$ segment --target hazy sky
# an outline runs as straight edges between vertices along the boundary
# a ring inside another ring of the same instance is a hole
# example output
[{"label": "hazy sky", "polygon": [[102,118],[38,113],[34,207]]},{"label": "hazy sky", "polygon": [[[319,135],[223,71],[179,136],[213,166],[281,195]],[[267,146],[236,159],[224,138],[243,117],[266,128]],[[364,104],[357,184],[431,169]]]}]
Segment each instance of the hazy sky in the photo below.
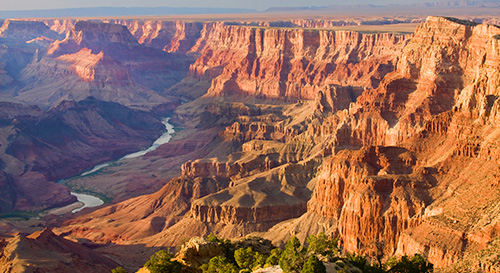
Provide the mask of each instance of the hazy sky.
[{"label": "hazy sky", "polygon": [[168,0],[166,1],[154,0],[65,0],[0,0],[0,10],[22,10],[45,9],[71,8],[84,7],[140,7],[210,7],[237,8],[245,8],[262,10],[270,7],[287,6],[320,6],[338,4],[342,5],[349,4],[380,4],[397,3],[438,2],[435,0],[356,0],[279,0]]}]

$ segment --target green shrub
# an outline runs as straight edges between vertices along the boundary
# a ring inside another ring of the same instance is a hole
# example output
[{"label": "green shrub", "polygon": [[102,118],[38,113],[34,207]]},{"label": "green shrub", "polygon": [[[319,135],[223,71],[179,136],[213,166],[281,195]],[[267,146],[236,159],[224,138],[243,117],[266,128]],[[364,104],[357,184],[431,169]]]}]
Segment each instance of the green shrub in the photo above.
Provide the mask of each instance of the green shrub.
[{"label": "green shrub", "polygon": [[217,243],[221,241],[218,237],[211,233],[212,234],[209,234],[206,238],[206,240],[210,242],[214,242]]},{"label": "green shrub", "polygon": [[350,263],[351,265],[360,269],[360,271],[368,273],[381,273],[385,272],[382,268],[370,265],[365,257],[360,255],[352,254],[348,254],[346,258],[346,261]]},{"label": "green shrub", "polygon": [[234,253],[234,257],[237,265],[241,268],[250,268],[254,261],[253,257],[253,253],[252,248],[249,247],[245,248],[241,248],[237,249]]},{"label": "green shrub", "polygon": [[419,254],[415,254],[414,256],[410,258],[406,255],[402,257],[398,260],[392,259],[385,265],[389,268],[388,272],[403,273],[426,273],[433,272],[433,264],[428,262]]},{"label": "green shrub", "polygon": [[286,273],[300,272],[305,261],[306,255],[306,251],[301,245],[297,237],[293,236],[287,243],[283,252],[280,258],[279,263],[280,268]]},{"label": "green shrub", "polygon": [[301,273],[326,273],[326,269],[323,263],[314,255],[310,255],[307,261],[305,262],[302,270]]},{"label": "green shrub", "polygon": [[200,268],[203,272],[204,273],[237,273],[239,272],[237,267],[226,258],[218,256],[211,259],[210,260],[208,264],[203,264]]},{"label": "green shrub", "polygon": [[151,273],[180,273],[182,266],[178,261],[172,261],[173,256],[174,255],[165,250],[161,250],[152,255],[150,259],[145,265]]},{"label": "green shrub", "polygon": [[271,266],[278,265],[279,263],[279,261],[283,251],[279,248],[273,248],[275,249],[271,250],[271,255],[266,259],[265,263],[265,267],[269,267]]},{"label": "green shrub", "polygon": [[118,267],[114,269],[110,272],[115,273],[127,273],[127,272],[124,268],[120,267]]},{"label": "green shrub", "polygon": [[207,241],[219,244],[223,249],[224,255],[229,261],[229,262],[234,263],[234,246],[229,239],[223,239],[219,238],[213,234],[209,234],[206,238]]},{"label": "green shrub", "polygon": [[337,238],[333,239],[328,237],[324,232],[321,232],[321,233],[317,235],[319,236],[311,235],[307,238],[307,242],[309,245],[307,250],[311,253],[318,254],[329,257],[332,257],[338,254],[338,250],[337,245],[338,240]]}]

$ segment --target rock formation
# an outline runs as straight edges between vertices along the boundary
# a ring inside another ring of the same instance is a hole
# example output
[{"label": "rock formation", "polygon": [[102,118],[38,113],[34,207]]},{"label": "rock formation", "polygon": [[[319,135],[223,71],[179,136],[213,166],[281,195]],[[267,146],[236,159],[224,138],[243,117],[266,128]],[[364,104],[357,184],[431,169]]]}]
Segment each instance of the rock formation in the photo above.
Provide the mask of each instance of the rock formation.
[{"label": "rock formation", "polygon": [[[498,202],[499,152],[498,148],[500,27],[445,17],[429,17],[410,35],[380,33],[374,34],[316,29],[335,23],[297,20],[280,22],[183,22],[179,21],[107,20],[103,22],[53,22],[50,27],[60,33],[67,28],[72,28],[65,39],[53,42],[45,55],[32,51],[32,59],[18,75],[5,66],[0,69],[0,77],[6,87],[42,75],[69,75],[76,86],[89,86],[103,98],[134,106],[144,103],[155,105],[166,101],[166,94],[195,99],[179,106],[171,119],[183,127],[175,139],[144,158],[115,167],[116,175],[131,176],[140,183],[119,184],[121,188],[158,184],[164,185],[158,192],[117,203],[66,221],[57,229],[69,237],[86,239],[102,244],[113,242],[120,245],[102,247],[115,255],[132,244],[142,244],[151,250],[157,247],[174,247],[187,237],[212,233],[228,237],[259,231],[270,239],[285,240],[293,234],[302,239],[309,233],[323,231],[340,236],[344,250],[371,255],[382,242],[386,256],[421,253],[437,267],[461,270],[475,269],[492,272],[499,269],[494,255],[499,233]],[[48,111],[35,107],[5,105],[5,109],[24,107],[25,116],[0,112],[0,121],[10,139],[1,158],[4,172],[0,177],[1,208],[23,208],[33,204],[8,202],[17,194],[11,169],[27,171],[21,174],[29,186],[43,178],[53,180],[72,173],[66,167],[53,170],[52,166],[91,166],[90,157],[109,158],[134,146],[128,140],[135,137],[146,143],[152,139],[138,136],[159,124],[146,114],[92,100],[80,102],[64,102]],[[40,100],[34,89],[26,87],[11,97],[24,101]],[[63,147],[86,147],[84,156],[78,149],[79,156],[53,149],[55,142]],[[49,104],[62,97],[58,88],[53,93],[45,94],[42,101]],[[47,139],[48,127],[59,129],[60,140]],[[135,121],[120,120],[126,114],[140,115]],[[109,175],[82,182],[96,185]],[[173,84],[178,83],[166,92],[156,92]],[[107,107],[115,109],[119,114],[103,111]],[[138,52],[136,57],[125,58],[131,52]],[[110,193],[118,183],[105,189]],[[178,70],[167,68],[180,63]],[[105,150],[112,144],[117,150]]]},{"label": "rock formation", "polygon": [[[186,73],[189,64],[187,56],[170,54],[162,51],[140,45],[134,37],[125,26],[114,24],[85,21],[80,21],[73,24],[69,23],[65,26],[74,26],[66,34],[64,39],[47,41],[42,39],[44,32],[36,31],[28,38],[37,37],[29,43],[39,46],[32,50],[29,61],[13,71],[7,70],[7,74],[21,85],[8,85],[13,81],[6,78],[3,82],[9,92],[3,95],[4,99],[33,103],[46,107],[53,106],[63,99],[81,100],[89,96],[93,96],[99,99],[118,102],[122,104],[150,108],[158,104],[171,102],[172,98],[166,98],[158,93],[169,87],[181,80]],[[35,21],[22,21],[28,24],[42,25],[45,31],[58,35],[55,31],[49,29],[44,23]],[[7,20],[4,24],[5,31],[0,34],[8,38],[13,29],[11,25]]]},{"label": "rock formation", "polygon": [[387,73],[392,71],[396,60],[397,54],[411,36],[388,34],[363,34],[355,32],[299,29],[268,29],[255,27],[228,25],[219,23],[212,26],[203,42],[205,46],[200,50],[201,55],[190,68],[190,73],[202,78],[213,78],[212,84],[208,92],[212,95],[251,95],[269,98],[314,99],[316,93],[331,84],[349,85],[370,88],[377,87],[380,81]]},{"label": "rock formation", "polygon": [[224,256],[223,249],[221,245],[215,242],[210,242],[203,238],[199,237],[194,237],[187,242],[181,246],[181,248],[177,254],[175,259],[179,260],[182,264],[190,266],[194,268],[199,268],[203,264],[208,262],[212,258],[218,256]]},{"label": "rock formation", "polygon": [[402,231],[419,223],[420,218],[424,213],[425,207],[430,203],[431,199],[428,195],[428,190],[433,186],[426,175],[426,170],[413,169],[416,159],[414,155],[403,148],[391,147],[371,147],[356,151],[345,150],[340,152],[333,158],[325,163],[319,176],[314,193],[308,204],[308,211],[329,218],[337,219],[339,234],[343,241],[343,246],[350,251],[365,251],[375,248],[375,243],[384,241],[386,249],[395,249]]},{"label": "rock formation", "polygon": [[13,20],[9,19],[4,21],[2,26],[0,28],[0,37],[15,40],[20,40],[25,42],[32,40],[36,38],[43,37],[53,40],[60,38],[60,35],[56,32],[50,29],[47,25],[42,22],[35,21]]},{"label": "rock formation", "polygon": [[[490,207],[498,191],[493,190],[481,201],[476,196],[485,196],[481,189],[491,189],[492,177],[471,178],[473,170],[483,169],[482,173],[496,173],[497,169],[490,164],[490,160],[496,161],[493,136],[497,134],[495,113],[497,88],[491,85],[498,77],[498,42],[497,38],[500,28],[450,18],[430,17],[418,27],[413,38],[404,49],[395,72],[388,74],[377,89],[365,91],[349,109],[349,117],[339,113],[331,117],[331,121],[313,129],[318,134],[337,132],[336,144],[341,146],[394,145],[402,148],[375,148],[380,151],[387,151],[373,157],[366,154],[364,159],[353,159],[354,152],[340,151],[331,162],[327,161],[318,177],[318,183],[309,205],[309,211],[338,221],[338,231],[344,241],[345,248],[350,251],[370,251],[370,245],[377,241],[385,241],[388,253],[409,254],[419,251],[438,267],[448,266],[486,246],[484,237],[475,235],[492,229],[493,222],[486,223],[480,213],[468,216],[466,212]],[[391,149],[403,151],[396,157],[387,154]],[[359,162],[375,167],[358,169]]]},{"label": "rock formation", "polygon": [[76,201],[67,188],[53,182],[69,177],[93,166],[97,163],[109,160],[148,145],[159,135],[163,128],[163,124],[156,118],[150,114],[136,110],[132,110],[119,104],[99,101],[91,98],[79,102],[65,101],[45,113],[37,107],[3,102],[0,116],[2,137],[0,146],[2,151],[0,156],[2,173],[1,186],[6,191],[2,195],[1,211],[43,209]]},{"label": "rock formation", "polygon": [[119,265],[109,258],[77,243],[65,239],[55,234],[50,229],[46,229],[29,235],[18,235],[10,240],[8,243],[0,242],[0,271],[5,272],[88,272],[109,272]]},{"label": "rock formation", "polygon": [[148,20],[144,21],[140,20],[111,20],[115,23],[125,25],[135,37],[139,43],[168,52],[186,53],[190,51],[199,37],[204,24],[201,22],[175,21],[164,21]]}]

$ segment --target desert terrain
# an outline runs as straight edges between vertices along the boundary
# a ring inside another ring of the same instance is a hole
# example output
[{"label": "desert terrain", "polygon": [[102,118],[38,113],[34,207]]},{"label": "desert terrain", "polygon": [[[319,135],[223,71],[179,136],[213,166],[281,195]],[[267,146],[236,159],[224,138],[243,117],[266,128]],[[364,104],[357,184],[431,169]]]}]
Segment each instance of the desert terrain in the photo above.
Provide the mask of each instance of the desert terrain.
[{"label": "desert terrain", "polygon": [[[304,244],[308,236],[323,233],[338,239],[343,251],[373,257],[378,251],[383,259],[420,254],[439,272],[499,272],[498,246],[500,230],[499,144],[500,126],[500,47],[499,6],[396,7],[384,9],[351,7],[341,11],[332,6],[325,10],[273,10],[262,13],[205,15],[87,18],[0,18],[0,272],[109,272],[119,266],[136,273],[155,251],[166,249],[174,252],[192,237],[212,235],[229,239],[258,236],[280,248],[294,235]],[[71,191],[100,198],[105,204],[71,213],[81,205]],[[170,138],[150,152],[132,157],[125,156],[148,148],[167,131]],[[94,172],[87,172],[103,162],[106,166]]]}]

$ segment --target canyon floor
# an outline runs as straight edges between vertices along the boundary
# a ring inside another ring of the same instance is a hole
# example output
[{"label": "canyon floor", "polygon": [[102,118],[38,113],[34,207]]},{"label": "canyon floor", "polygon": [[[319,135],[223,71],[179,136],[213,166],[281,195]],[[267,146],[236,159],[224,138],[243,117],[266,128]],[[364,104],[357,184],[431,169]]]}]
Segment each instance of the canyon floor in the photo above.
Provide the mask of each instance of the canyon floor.
[{"label": "canyon floor", "polygon": [[[500,47],[499,6],[440,7],[441,15],[457,17],[433,16],[428,7],[401,9],[396,17],[390,11],[346,12],[280,11],[276,13],[125,18],[4,19],[0,31],[0,272],[109,272],[118,265],[135,272],[159,249],[175,250],[192,237],[213,234],[223,238],[241,238],[251,233],[282,247],[293,235],[304,243],[308,235],[323,233],[339,238],[343,250],[374,258],[381,251],[385,261],[393,256],[420,254],[434,265],[437,272],[499,272],[498,244],[500,231],[499,144],[500,128]],[[144,155],[115,161],[123,156],[148,147],[165,132],[164,117],[169,117],[175,132],[169,142]],[[71,213],[77,201],[71,191],[94,195],[106,201],[102,206]],[[79,175],[104,162],[115,162],[89,175]]]}]

